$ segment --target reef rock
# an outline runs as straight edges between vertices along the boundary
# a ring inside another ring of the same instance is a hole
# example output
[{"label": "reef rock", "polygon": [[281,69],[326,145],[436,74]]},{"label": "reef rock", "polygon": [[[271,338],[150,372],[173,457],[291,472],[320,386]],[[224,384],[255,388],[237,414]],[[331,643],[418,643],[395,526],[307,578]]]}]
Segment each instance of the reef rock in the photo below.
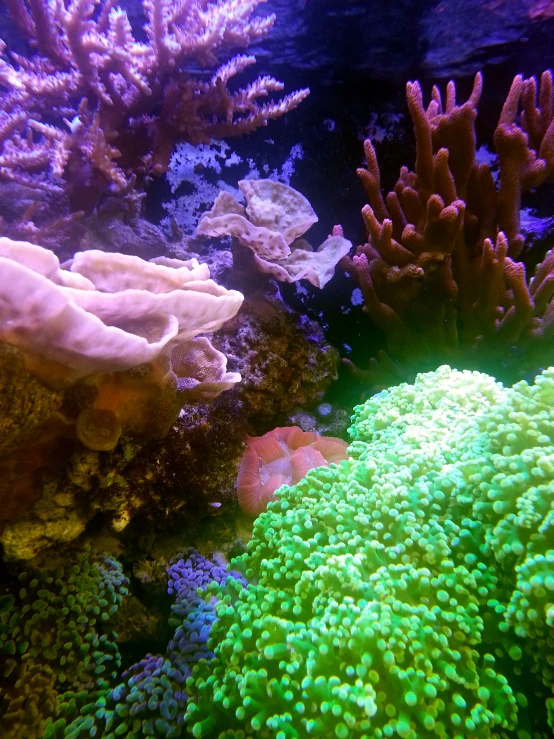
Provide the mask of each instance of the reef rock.
[{"label": "reef rock", "polygon": [[[141,528],[177,523],[184,516],[212,514],[235,502],[235,475],[247,435],[267,432],[277,415],[321,402],[327,386],[336,378],[338,353],[326,343],[320,326],[285,307],[277,291],[249,299],[242,314],[219,336],[221,327],[238,311],[243,295],[212,282],[207,267],[194,258],[186,261],[162,257],[150,262],[134,257],[91,250],[77,256],[62,268],[53,253],[30,244],[3,239],[2,265],[23,274],[22,281],[3,279],[4,311],[11,311],[11,330],[0,335],[0,427],[3,431],[0,458],[1,541],[6,559],[31,559],[46,547],[75,540],[93,518],[99,517],[118,535],[136,518]],[[54,310],[44,319],[39,298],[27,302],[12,293],[30,281],[59,302],[61,312],[79,328],[63,333]],[[37,318],[31,329],[24,323],[31,314]],[[118,300],[124,291],[135,300]]]},{"label": "reef rock", "polygon": [[[63,266],[51,251],[29,243],[0,238],[0,468],[2,472],[0,526],[6,557],[28,559],[47,543],[74,539],[98,510],[107,513],[116,532],[126,526],[138,504],[122,471],[147,440],[164,437],[186,402],[215,397],[241,379],[239,373],[227,372],[225,357],[201,333],[216,331],[238,311],[243,299],[241,293],[221,287],[211,280],[207,266],[192,260],[160,259],[157,264],[134,257],[91,250],[78,254]],[[120,496],[105,495],[115,485],[126,493],[123,503]]]}]

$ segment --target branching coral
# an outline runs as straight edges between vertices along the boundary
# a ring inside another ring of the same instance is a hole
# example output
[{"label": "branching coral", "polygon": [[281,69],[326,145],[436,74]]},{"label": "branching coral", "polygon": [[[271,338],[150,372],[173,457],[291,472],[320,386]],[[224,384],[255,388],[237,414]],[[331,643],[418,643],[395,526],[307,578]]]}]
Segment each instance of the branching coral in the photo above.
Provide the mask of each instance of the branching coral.
[{"label": "branching coral", "polygon": [[303,235],[318,219],[308,200],[299,192],[287,185],[270,180],[242,180],[238,184],[246,200],[246,208],[227,192],[220,192],[212,208],[201,216],[196,232],[199,235],[219,236],[230,235],[242,246],[251,250],[254,264],[259,271],[285,282],[295,282],[304,279],[321,289],[334,275],[336,263],[350,251],[351,242],[344,238],[341,227],[335,227],[333,234],[314,251]]},{"label": "branching coral", "polygon": [[[98,457],[86,458],[87,450],[106,453],[115,449],[123,436],[133,440],[136,449],[126,451],[128,461],[145,440],[165,436],[185,402],[215,397],[241,380],[237,372],[227,372],[226,359],[201,333],[215,331],[236,314],[242,302],[242,294],[222,288],[210,279],[208,267],[195,261],[157,260],[157,264],[129,256],[93,251],[78,253],[63,269],[54,253],[34,245],[2,238],[0,242],[0,338],[3,344],[0,358],[2,446],[2,523],[24,516],[45,491],[44,471],[57,474],[68,464],[62,507],[71,509],[68,483],[87,476],[86,468],[98,468]],[[79,534],[90,512],[81,512],[71,524],[58,522],[66,541]],[[4,544],[14,536],[10,550],[19,536],[13,531],[4,534]],[[122,521],[129,521],[128,511]]]},{"label": "branching coral", "polygon": [[444,107],[438,87],[434,87],[430,104],[425,110],[420,83],[407,83],[408,108],[413,121],[417,149],[415,172],[403,167],[394,189],[383,199],[375,150],[369,140],[365,142],[366,168],[358,171],[370,202],[362,210],[368,237],[367,243],[359,247],[353,259],[343,259],[343,265],[360,284],[369,316],[386,335],[388,356],[382,353],[365,378],[380,386],[397,377],[434,366],[441,360],[491,365],[512,346],[525,347],[532,368],[551,339],[554,325],[554,256],[549,254],[529,281],[524,265],[517,261],[525,242],[520,229],[521,193],[551,179],[554,165],[552,73],[544,72],[538,93],[535,79],[515,77],[493,136],[499,162],[499,186],[497,191],[489,165],[477,162],[474,124],[482,88],[482,76],[477,74],[469,100],[458,105],[454,83],[449,83]]},{"label": "branching coral", "polygon": [[197,664],[188,682],[187,726],[196,739],[244,737],[370,739],[390,736],[471,739],[514,735],[547,739],[554,726],[552,664],[554,644],[554,567],[552,506],[554,498],[554,368],[540,374],[532,387],[523,381],[508,390],[487,375],[444,367],[418,376],[414,385],[404,384],[378,394],[354,410],[349,461],[311,471],[297,486],[281,489],[255,524],[248,552],[231,562],[248,580],[247,586],[229,579],[224,587],[209,587],[206,597],[219,596],[209,644],[216,658]]},{"label": "branching coral", "polygon": [[[9,0],[7,6],[14,21],[36,52],[28,58],[12,53],[12,61],[0,57],[0,179],[46,190],[63,187],[69,194],[72,211],[89,210],[106,191],[136,198],[136,182],[166,170],[174,139],[180,138],[196,145],[217,138],[246,134],[296,107],[309,92],[302,89],[274,102],[258,104],[258,100],[284,87],[271,76],[260,77],[243,89],[230,92],[228,82],[256,61],[254,56],[238,55],[217,69],[209,80],[192,77],[190,67],[210,68],[218,65],[218,55],[233,47],[244,47],[266,35],[276,18],[272,15],[250,17],[261,0],[190,1],[175,3],[164,0],[144,0],[146,42],[136,41],[126,12],[112,0],[80,0],[52,3],[37,0]],[[6,45],[1,42],[0,53],[6,52]]]}]

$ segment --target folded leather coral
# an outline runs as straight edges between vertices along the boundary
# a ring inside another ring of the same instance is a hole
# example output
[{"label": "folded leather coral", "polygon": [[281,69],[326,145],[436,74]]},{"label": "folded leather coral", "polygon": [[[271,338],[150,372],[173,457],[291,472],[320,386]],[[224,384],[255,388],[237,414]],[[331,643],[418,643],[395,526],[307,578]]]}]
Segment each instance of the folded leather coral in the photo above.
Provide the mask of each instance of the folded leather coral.
[{"label": "folded leather coral", "polygon": [[61,374],[72,379],[92,372],[122,370],[155,360],[160,355],[204,332],[217,330],[227,320],[235,315],[242,302],[242,295],[219,286],[210,279],[208,267],[192,259],[178,267],[149,263],[137,257],[93,251],[79,253],[62,269],[54,253],[32,244],[0,238],[2,309],[0,335],[4,340],[40,359],[44,376],[49,374],[43,362],[62,364]]},{"label": "folded leather coral", "polygon": [[[166,435],[185,402],[214,397],[240,380],[240,374],[226,371],[226,357],[198,334],[216,331],[241,308],[243,294],[220,286],[210,279],[208,267],[194,259],[186,261],[159,259],[153,264],[137,257],[93,251],[78,254],[62,266],[53,252],[32,244],[0,238],[0,455],[2,515],[0,525],[27,512],[43,494],[42,472],[47,468],[56,474],[81,447],[97,452],[114,450],[123,434],[136,445]],[[75,537],[85,525],[82,520],[65,531],[65,540]]]},{"label": "folded leather coral", "polygon": [[252,251],[254,263],[259,271],[270,275],[280,281],[292,283],[304,279],[319,288],[324,287],[334,275],[336,264],[349,253],[352,243],[343,237],[341,227],[335,227],[332,234],[314,251],[312,247],[302,236],[319,219],[309,202],[300,192],[285,184],[265,179],[261,180],[242,180],[238,184],[246,200],[246,208],[231,194],[222,190],[218,195],[211,210],[204,213],[201,217],[196,231],[197,235],[222,236],[228,235],[236,238],[239,244]]}]

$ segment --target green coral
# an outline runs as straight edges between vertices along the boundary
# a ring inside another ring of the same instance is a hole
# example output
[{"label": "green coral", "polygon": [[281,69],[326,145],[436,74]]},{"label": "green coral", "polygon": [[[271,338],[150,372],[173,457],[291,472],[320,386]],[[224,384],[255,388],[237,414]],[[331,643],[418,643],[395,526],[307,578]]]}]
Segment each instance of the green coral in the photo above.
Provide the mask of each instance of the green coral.
[{"label": "green coral", "polygon": [[60,567],[53,572],[21,573],[18,578],[18,591],[13,595],[7,595],[0,599],[0,703],[0,735],[15,739],[62,737],[67,722],[76,714],[89,691],[105,689],[118,672],[121,659],[106,623],[127,592],[127,581],[118,562],[107,555],[93,558],[86,552],[74,566],[65,568]]},{"label": "green coral", "polygon": [[207,591],[220,597],[210,642],[216,658],[199,662],[186,684],[190,697],[185,720],[194,737],[226,739],[380,739],[386,737],[460,739],[535,739],[552,735],[554,715],[554,368],[542,373],[531,387],[523,382],[507,390],[486,375],[443,368],[417,377],[414,385],[402,385],[379,394],[354,410],[349,461],[312,471],[294,487],[280,489],[275,502],[257,519],[247,553],[232,562],[250,582],[246,588],[232,579]]}]

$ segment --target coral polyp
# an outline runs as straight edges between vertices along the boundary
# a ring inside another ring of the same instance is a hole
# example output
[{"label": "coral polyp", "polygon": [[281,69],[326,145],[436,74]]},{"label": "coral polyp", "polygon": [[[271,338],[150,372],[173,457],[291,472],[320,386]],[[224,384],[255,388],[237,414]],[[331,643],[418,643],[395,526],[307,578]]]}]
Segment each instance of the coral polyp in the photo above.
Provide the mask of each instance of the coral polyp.
[{"label": "coral polyp", "polygon": [[89,408],[82,411],[79,415],[76,422],[76,433],[77,437],[82,444],[88,448],[95,451],[110,451],[114,449],[118,442],[122,432],[122,426],[116,414],[110,410],[106,410]]},{"label": "coral polyp", "polygon": [[554,491],[554,370],[542,373],[531,387],[523,382],[507,390],[487,375],[444,368],[418,376],[414,385],[404,384],[373,397],[354,411],[348,460],[309,472],[295,487],[281,488],[256,523],[248,551],[232,563],[248,579],[247,587],[234,580],[206,591],[219,599],[210,641],[216,658],[198,663],[188,683],[187,725],[194,737],[344,738],[497,737],[517,730],[521,736],[548,737],[547,722],[554,729],[552,688],[554,563],[552,506]]}]

